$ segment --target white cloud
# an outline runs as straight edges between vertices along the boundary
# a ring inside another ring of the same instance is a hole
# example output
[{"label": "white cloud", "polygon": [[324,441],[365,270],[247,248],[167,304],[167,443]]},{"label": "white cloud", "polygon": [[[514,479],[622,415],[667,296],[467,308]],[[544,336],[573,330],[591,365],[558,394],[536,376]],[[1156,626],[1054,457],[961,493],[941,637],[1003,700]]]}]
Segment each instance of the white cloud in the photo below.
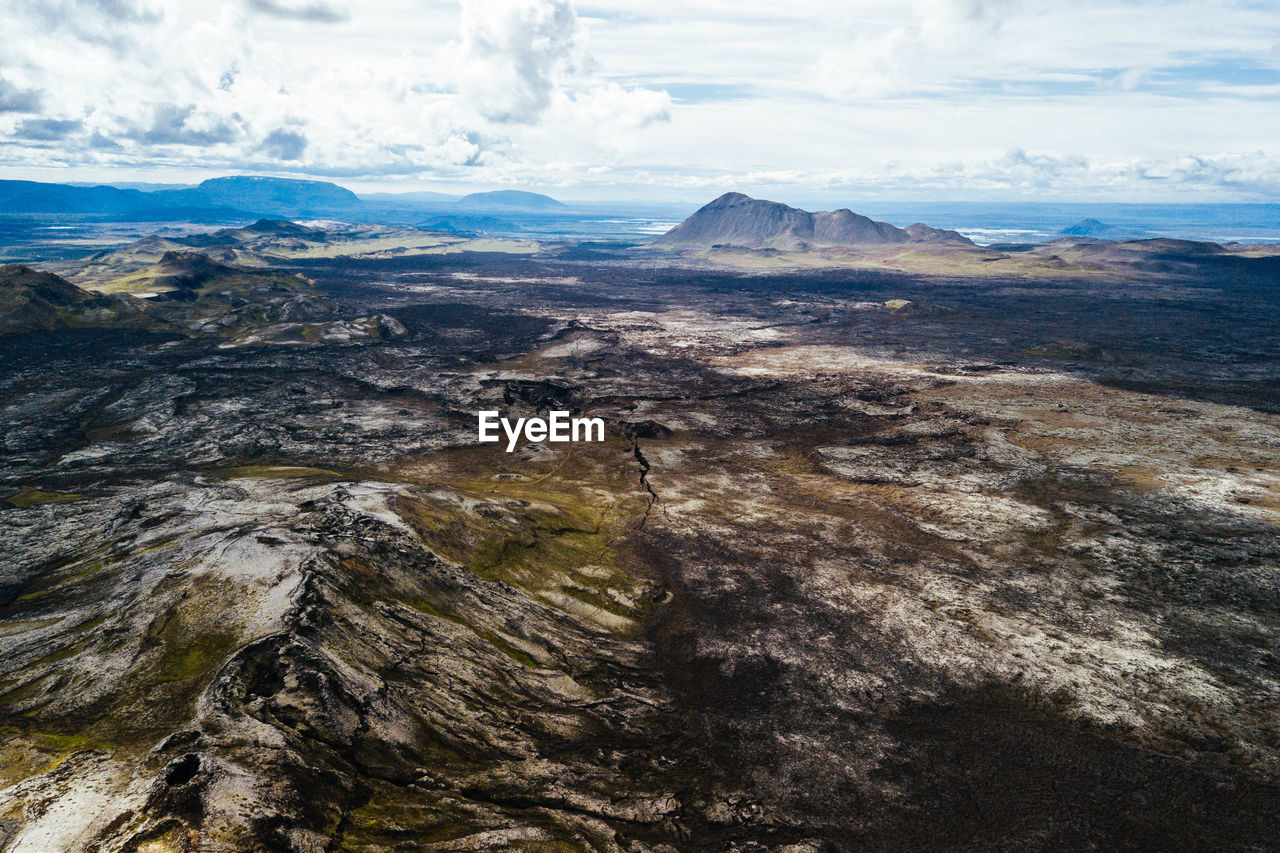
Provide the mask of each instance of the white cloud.
[{"label": "white cloud", "polygon": [[[145,167],[183,165],[213,170],[262,167],[264,159],[322,175],[415,176],[506,168],[523,157],[522,146],[540,139],[552,114],[580,131],[584,157],[594,148],[612,157],[627,135],[668,117],[669,98],[663,93],[604,80],[586,46],[586,33],[568,0],[463,0],[462,5],[433,10],[415,2],[415,15],[397,16],[405,27],[389,31],[373,6],[349,7],[313,0],[240,0],[211,4],[117,0],[17,0],[6,24],[13,38],[0,43],[0,142],[0,164]],[[442,11],[452,18],[452,34],[436,25]],[[76,128],[58,136],[38,128]],[[25,118],[62,124],[21,123]]]},{"label": "white cloud", "polygon": [[773,184],[834,192],[1080,195],[1095,190],[1139,198],[1260,198],[1277,184],[1280,8],[1247,0],[1214,0],[1211,14],[1196,0],[1079,1],[1069,6],[1037,0],[825,0],[790,6],[766,0],[590,0],[471,0],[0,0],[0,175],[62,179],[167,179],[247,169],[336,176],[358,186],[413,181],[577,187],[583,193],[698,193],[710,188]]},{"label": "white cloud", "polygon": [[654,123],[670,121],[672,102],[667,92],[640,88],[625,88],[611,81],[605,85],[559,97],[551,117],[552,124],[562,133],[566,129],[571,129],[575,135],[591,138],[611,151],[622,153],[629,152],[638,141],[636,131]]},{"label": "white cloud", "polygon": [[11,20],[20,17],[39,31],[71,37],[122,51],[134,44],[134,31],[142,27],[159,23],[164,19],[164,7],[153,0],[11,0],[13,7],[10,13]]},{"label": "white cloud", "polygon": [[499,123],[533,123],[546,111],[556,87],[583,72],[592,63],[583,43],[583,30],[569,0],[462,0],[458,40],[450,44],[445,56],[457,65],[454,72],[459,86],[483,116]]},{"label": "white cloud", "polygon": [[866,20],[853,23],[852,44],[826,50],[819,57],[814,69],[815,86],[820,93],[835,99],[862,99],[901,95],[919,90],[942,90],[959,75],[973,72],[975,47],[986,53],[1000,51],[999,36],[1004,21],[1019,5],[1019,0],[915,0],[904,6],[909,16],[900,23],[877,29]]},{"label": "white cloud", "polygon": [[283,2],[283,0],[246,0],[246,5],[250,10],[285,19],[302,21],[326,23],[339,23],[349,19],[349,11],[345,8],[331,4],[322,0],[307,0],[307,2]]}]

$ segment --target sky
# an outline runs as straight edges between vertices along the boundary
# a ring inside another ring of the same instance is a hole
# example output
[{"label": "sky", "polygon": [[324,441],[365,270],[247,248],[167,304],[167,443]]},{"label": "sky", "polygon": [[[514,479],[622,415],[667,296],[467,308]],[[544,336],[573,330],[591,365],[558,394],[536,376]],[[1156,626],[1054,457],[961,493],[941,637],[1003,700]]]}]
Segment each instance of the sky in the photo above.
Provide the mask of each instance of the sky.
[{"label": "sky", "polygon": [[0,0],[0,179],[184,183],[224,174],[267,174],[332,180],[359,192],[522,188],[570,199],[705,200],[729,189],[797,201],[872,199],[1054,201],[1273,202],[1280,191],[1280,3],[1275,0],[1138,0],[1131,2],[1012,0],[651,0],[52,0]]}]

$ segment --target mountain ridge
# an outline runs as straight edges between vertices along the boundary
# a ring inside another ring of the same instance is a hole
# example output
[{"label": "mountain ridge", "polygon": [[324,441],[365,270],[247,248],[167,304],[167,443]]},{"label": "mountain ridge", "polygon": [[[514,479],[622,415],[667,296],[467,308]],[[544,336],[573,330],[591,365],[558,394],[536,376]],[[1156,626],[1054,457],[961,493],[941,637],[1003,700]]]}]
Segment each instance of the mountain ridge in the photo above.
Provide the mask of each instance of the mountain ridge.
[{"label": "mountain ridge", "polygon": [[754,249],[804,250],[811,248],[829,248],[941,242],[973,245],[972,241],[957,232],[916,223],[904,228],[877,221],[844,208],[833,211],[810,212],[778,202],[756,199],[739,192],[728,192],[709,203],[652,243],[657,248],[708,248],[725,245]]},{"label": "mountain ridge", "polygon": [[209,179],[192,188],[145,191],[102,185],[89,187],[29,181],[0,181],[0,207],[6,213],[43,213],[133,215],[148,216],[193,211],[246,215],[256,214],[301,215],[341,211],[362,205],[358,196],[344,188],[328,182],[258,176],[230,176]]},{"label": "mountain ridge", "polygon": [[414,210],[551,214],[569,210],[569,206],[547,195],[519,190],[502,190],[474,193],[460,197],[437,193],[378,193],[363,197],[333,182],[292,178],[246,175],[209,178],[196,186],[144,189],[134,186],[95,185],[0,179],[0,213],[107,216],[140,220],[186,218],[216,221],[262,218],[352,218],[363,221],[381,221],[387,214]]}]

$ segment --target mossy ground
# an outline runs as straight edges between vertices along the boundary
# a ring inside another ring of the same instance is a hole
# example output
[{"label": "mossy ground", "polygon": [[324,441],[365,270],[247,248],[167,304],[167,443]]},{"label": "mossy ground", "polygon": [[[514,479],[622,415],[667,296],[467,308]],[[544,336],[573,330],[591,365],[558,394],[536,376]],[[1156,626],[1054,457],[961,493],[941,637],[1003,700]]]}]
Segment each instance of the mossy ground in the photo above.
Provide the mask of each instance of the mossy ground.
[{"label": "mossy ground", "polygon": [[81,733],[66,733],[31,730],[14,725],[0,726],[0,786],[8,785],[39,774],[51,771],[72,755],[85,750],[115,748],[113,743],[98,741]]},{"label": "mossy ground", "polygon": [[85,496],[81,494],[49,491],[33,486],[22,486],[18,492],[5,498],[10,505],[20,509],[45,504],[67,503],[85,500]]},{"label": "mossy ground", "polygon": [[[552,590],[631,621],[643,616],[643,607],[624,604],[641,599],[623,539],[636,528],[645,511],[647,496],[638,483],[638,471],[625,443],[617,440],[599,445],[577,445],[526,467],[507,459],[503,453],[467,449],[448,454],[436,484],[448,487],[446,492],[423,490],[419,496],[402,498],[398,507],[430,547],[487,579],[508,583],[532,593]],[[470,506],[461,505],[456,497],[462,497]]]}]

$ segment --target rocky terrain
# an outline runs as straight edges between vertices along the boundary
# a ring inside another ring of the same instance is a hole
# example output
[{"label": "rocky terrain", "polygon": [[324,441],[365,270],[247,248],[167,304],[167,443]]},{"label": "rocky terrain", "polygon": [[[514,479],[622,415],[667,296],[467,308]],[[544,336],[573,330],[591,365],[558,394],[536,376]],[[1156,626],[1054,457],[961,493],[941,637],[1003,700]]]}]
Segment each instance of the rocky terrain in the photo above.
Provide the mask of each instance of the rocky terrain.
[{"label": "rocky terrain", "polygon": [[202,255],[218,264],[249,268],[271,268],[302,258],[401,257],[425,254],[489,251],[517,254],[536,251],[536,244],[528,241],[490,239],[415,228],[337,223],[309,226],[288,221],[263,219],[245,226],[184,235],[156,234],[92,254],[89,258],[42,264],[43,268],[61,275],[79,286],[110,292],[150,291],[146,270],[172,253]]},{"label": "rocky terrain", "polygon": [[[43,325],[0,336],[0,851],[442,850],[447,851],[1274,850],[1280,837],[1280,538],[1280,313],[1267,259],[1230,250],[1097,244],[1109,255],[1049,275],[963,276],[852,269],[749,271],[670,253],[573,247],[530,254],[278,255],[277,271],[164,252],[82,280],[99,292],[158,292],[138,302],[164,326]],[[608,421],[605,443],[501,447],[475,443],[477,409],[524,415],[562,408]],[[31,271],[12,272],[26,286],[79,302],[103,298]]]},{"label": "rocky terrain", "polygon": [[0,334],[18,334],[57,329],[128,329],[182,337],[218,338],[220,347],[241,346],[265,342],[298,344],[310,341],[348,341],[356,338],[405,336],[408,331],[391,317],[380,315],[335,319],[333,305],[307,278],[294,274],[249,269],[221,264],[200,253],[168,251],[156,262],[89,291],[51,274],[19,265],[0,266]]}]

